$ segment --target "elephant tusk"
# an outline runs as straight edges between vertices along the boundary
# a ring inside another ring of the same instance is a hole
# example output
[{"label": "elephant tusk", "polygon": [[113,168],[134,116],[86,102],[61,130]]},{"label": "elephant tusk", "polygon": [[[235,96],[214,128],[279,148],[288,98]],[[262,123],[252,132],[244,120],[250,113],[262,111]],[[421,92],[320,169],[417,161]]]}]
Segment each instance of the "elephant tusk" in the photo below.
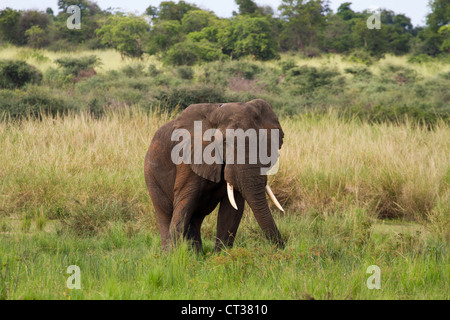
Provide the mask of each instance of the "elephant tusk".
[{"label": "elephant tusk", "polygon": [[233,187],[230,183],[227,182],[227,190],[228,198],[231,204],[235,210],[238,210],[238,208],[235,201]]},{"label": "elephant tusk", "polygon": [[273,193],[269,185],[267,183],[266,187],[266,191],[271,199],[274,203],[278,209],[279,209],[283,212],[285,212],[284,210]]}]

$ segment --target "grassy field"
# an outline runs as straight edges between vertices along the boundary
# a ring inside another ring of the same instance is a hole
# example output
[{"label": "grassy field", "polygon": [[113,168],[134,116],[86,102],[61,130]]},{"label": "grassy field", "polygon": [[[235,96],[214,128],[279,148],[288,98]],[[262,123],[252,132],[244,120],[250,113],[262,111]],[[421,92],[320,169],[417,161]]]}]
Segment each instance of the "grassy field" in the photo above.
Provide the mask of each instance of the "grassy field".
[{"label": "grassy field", "polygon": [[[108,50],[91,50],[71,52],[62,51],[56,52],[43,49],[38,50],[24,47],[7,46],[0,49],[0,59],[21,59],[35,66],[44,73],[50,67],[56,68],[55,60],[62,57],[77,57],[91,55],[97,56],[100,60],[99,71],[103,72],[120,69],[127,65],[131,65],[136,64],[136,60],[130,59],[121,59],[120,54],[116,51],[112,49]],[[335,54],[322,56],[313,58],[302,57],[296,54],[282,54],[282,60],[291,59],[300,65],[305,64],[316,67],[326,66],[335,68],[343,74],[345,69],[360,65],[359,63],[345,58],[344,56]],[[407,65],[425,78],[430,78],[439,73],[443,73],[450,72],[450,65],[431,61],[425,63]],[[380,73],[382,68],[387,65],[406,65],[407,57],[403,56],[387,55],[378,62],[369,66],[369,70],[376,74]],[[154,64],[162,67],[162,63],[154,56],[145,55],[142,62],[146,64]],[[256,62],[258,65],[276,67],[278,61]],[[198,73],[201,71],[201,67],[194,67]]]},{"label": "grassy field", "polygon": [[[144,183],[143,162],[146,150],[155,131],[172,116],[164,113],[148,113],[139,108],[122,108],[97,119],[83,112],[64,117],[44,117],[40,120],[24,120],[20,122],[0,121],[0,298],[5,299],[406,299],[448,299],[450,266],[448,255],[449,234],[450,130],[445,122],[438,123],[432,130],[415,124],[371,124],[358,120],[342,120],[332,112],[324,116],[301,115],[281,119],[286,138],[281,154],[280,172],[270,180],[272,188],[287,212],[282,214],[274,208],[273,212],[282,235],[287,239],[287,248],[280,250],[272,247],[264,238],[251,212],[247,208],[233,249],[216,255],[213,251],[217,213],[212,213],[203,224],[204,254],[196,255],[184,244],[172,254],[162,253],[154,211]],[[81,271],[81,290],[69,290],[66,285],[69,265],[78,265]],[[368,290],[366,283],[370,275],[365,272],[370,265],[377,265],[381,271],[381,290]]]}]

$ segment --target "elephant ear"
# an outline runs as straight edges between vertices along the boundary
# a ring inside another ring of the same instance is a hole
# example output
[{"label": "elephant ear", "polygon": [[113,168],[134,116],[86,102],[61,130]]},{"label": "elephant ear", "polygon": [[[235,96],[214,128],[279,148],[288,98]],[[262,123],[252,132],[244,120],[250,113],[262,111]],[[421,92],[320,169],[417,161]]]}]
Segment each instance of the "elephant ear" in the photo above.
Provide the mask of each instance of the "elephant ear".
[{"label": "elephant ear", "polygon": [[[195,173],[203,178],[216,183],[220,182],[222,178],[222,174],[223,164],[215,162],[211,164],[204,163],[203,155],[200,159],[195,159],[195,155],[202,155],[206,148],[211,145],[211,141],[204,141],[203,138],[204,133],[209,129],[215,129],[216,127],[210,120],[213,112],[217,110],[222,104],[194,104],[185,109],[175,121],[174,124],[174,129],[184,129],[188,131],[190,135],[190,148],[191,156],[190,167]],[[201,130],[195,127],[195,122],[201,122]],[[201,132],[201,136],[197,134]],[[195,142],[197,138],[197,143]]]}]

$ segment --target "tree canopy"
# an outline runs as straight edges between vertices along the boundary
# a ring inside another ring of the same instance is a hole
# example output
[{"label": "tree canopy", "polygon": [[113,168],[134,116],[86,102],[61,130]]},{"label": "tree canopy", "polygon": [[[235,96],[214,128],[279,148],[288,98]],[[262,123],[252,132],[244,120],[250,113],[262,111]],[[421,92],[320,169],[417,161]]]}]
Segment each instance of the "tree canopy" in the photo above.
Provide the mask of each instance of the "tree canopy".
[{"label": "tree canopy", "polygon": [[[358,12],[353,10],[351,2],[342,3],[335,13],[329,9],[329,0],[283,0],[278,8],[258,5],[254,0],[234,0],[239,9],[231,18],[219,18],[213,12],[184,1],[163,1],[157,6],[150,6],[139,16],[109,8],[104,10],[91,0],[56,0],[59,10],[56,15],[49,7],[46,11],[4,9],[0,11],[0,41],[22,46],[38,48],[46,47],[51,50],[71,50],[81,46],[89,49],[114,48],[124,56],[140,59],[144,54],[159,55],[162,60],[177,64],[192,63],[217,59],[239,59],[246,56],[261,60],[273,59],[284,51],[301,51],[308,55],[332,52],[342,53],[363,52],[372,56],[381,56],[386,53],[399,54],[426,54],[435,56],[449,53],[450,47],[449,33],[450,11],[450,2],[446,0],[429,0],[430,13],[426,16],[426,27],[414,27],[409,17],[386,9],[380,9],[381,29],[367,29],[367,20],[375,12],[367,11]],[[66,22],[68,17],[67,8],[72,5],[80,6],[82,28],[78,30],[67,29]]]}]

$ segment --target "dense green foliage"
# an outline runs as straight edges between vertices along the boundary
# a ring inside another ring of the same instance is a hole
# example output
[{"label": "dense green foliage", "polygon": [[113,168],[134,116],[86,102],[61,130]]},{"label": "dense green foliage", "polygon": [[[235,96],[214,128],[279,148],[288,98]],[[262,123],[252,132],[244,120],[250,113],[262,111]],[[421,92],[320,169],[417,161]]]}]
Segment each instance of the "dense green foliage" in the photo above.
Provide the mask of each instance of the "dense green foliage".
[{"label": "dense green foliage", "polygon": [[4,88],[9,89],[19,88],[23,87],[26,83],[39,83],[42,78],[42,74],[34,67],[30,65],[23,61],[17,60],[0,60],[0,88]]},{"label": "dense green foliage", "polygon": [[[52,113],[64,113],[70,110],[88,110],[99,116],[107,109],[135,105],[145,110],[157,108],[169,110],[186,107],[194,103],[245,101],[257,98],[263,98],[272,104],[278,114],[291,115],[302,113],[324,113],[333,108],[343,117],[357,117],[375,122],[401,122],[407,119],[433,125],[441,119],[448,121],[450,116],[449,102],[450,98],[450,79],[448,71],[438,72],[423,77],[415,61],[408,63],[404,58],[402,63],[389,62],[385,59],[378,62],[356,58],[336,62],[336,55],[310,60],[292,56],[283,56],[279,62],[229,61],[214,61],[195,66],[163,67],[147,62],[124,63],[121,67],[97,73],[96,69],[109,63],[92,54],[85,54],[78,56],[64,56],[54,60],[58,68],[50,66],[41,76],[38,70],[22,61],[1,61],[0,83],[5,83],[5,88],[23,88],[12,92],[8,89],[0,90],[0,111],[6,111],[15,117],[30,114],[35,115],[41,109]],[[14,77],[24,82],[13,82],[9,72],[12,66],[20,66],[29,72],[16,71]],[[45,55],[37,51],[29,55],[46,61]],[[445,61],[433,60],[426,64],[439,65]],[[338,64],[346,64],[345,68]]]},{"label": "dense green foliage", "polygon": [[[191,65],[203,61],[220,60],[227,56],[233,59],[249,56],[255,59],[264,60],[276,58],[283,51],[300,51],[306,55],[313,56],[329,52],[350,53],[356,50],[361,50],[377,58],[386,53],[400,54],[411,53],[415,55],[425,54],[435,56],[449,53],[449,36],[450,6],[447,0],[431,0],[429,6],[431,11],[427,17],[425,27],[413,26],[407,16],[385,9],[381,9],[381,29],[367,29],[367,22],[373,11],[353,12],[350,2],[343,3],[335,13],[331,11],[326,0],[283,0],[276,15],[273,7],[259,6],[252,0],[236,0],[239,10],[230,18],[219,18],[213,12],[201,9],[184,1],[162,1],[158,7],[149,6],[143,15],[137,16],[109,9],[103,10],[96,4],[87,0],[58,0],[59,11],[56,16],[50,8],[45,12],[33,10],[19,11],[8,8],[0,11],[0,39],[15,45],[26,45],[37,48],[45,47],[54,50],[72,50],[76,48],[92,49],[113,47],[126,56],[141,58],[145,54],[158,54],[166,63],[178,65],[183,64]],[[80,5],[83,28],[71,30],[66,27],[67,9],[71,5]]]},{"label": "dense green foliage", "polygon": [[[373,12],[354,12],[350,2],[344,3],[333,13],[325,0],[284,0],[278,9],[279,16],[269,7],[259,6],[252,0],[235,1],[240,9],[230,18],[219,18],[213,13],[183,1],[176,2],[166,1],[155,7],[150,6],[142,16],[102,9],[91,1],[59,0],[58,5],[60,11],[56,15],[51,11],[16,11],[9,8],[0,11],[0,39],[20,47],[46,48],[50,50],[101,49],[113,48],[119,52],[122,59],[131,58],[136,63],[98,74],[95,68],[110,63],[95,56],[59,56],[42,76],[36,69],[22,61],[31,58],[39,63],[52,61],[38,50],[23,51],[26,56],[19,56],[17,61],[2,61],[0,68],[0,87],[4,90],[18,88],[24,90],[11,94],[3,91],[0,109],[16,116],[35,113],[42,108],[52,113],[75,109],[89,110],[100,116],[105,109],[126,105],[138,105],[147,110],[154,107],[172,109],[193,103],[219,101],[242,101],[261,97],[270,102],[280,113],[290,115],[305,111],[324,112],[330,108],[337,109],[342,116],[356,116],[373,121],[399,121],[408,118],[432,124],[440,118],[449,119],[449,72],[434,72],[434,77],[423,77],[412,64],[448,63],[449,2],[438,0],[431,1],[426,27],[414,27],[407,16],[381,9],[381,29],[368,29],[366,21]],[[80,30],[66,28],[67,8],[74,4],[81,6],[82,26]],[[408,64],[378,64],[386,54],[395,55],[408,54]],[[331,61],[337,55],[352,66],[338,70]],[[322,56],[321,64],[311,65],[306,61],[298,62],[288,56],[306,59]],[[149,60],[160,62],[164,65],[147,64]],[[43,87],[36,86],[43,77]],[[32,104],[38,100],[42,105]],[[257,61],[272,61],[265,64]]]}]

